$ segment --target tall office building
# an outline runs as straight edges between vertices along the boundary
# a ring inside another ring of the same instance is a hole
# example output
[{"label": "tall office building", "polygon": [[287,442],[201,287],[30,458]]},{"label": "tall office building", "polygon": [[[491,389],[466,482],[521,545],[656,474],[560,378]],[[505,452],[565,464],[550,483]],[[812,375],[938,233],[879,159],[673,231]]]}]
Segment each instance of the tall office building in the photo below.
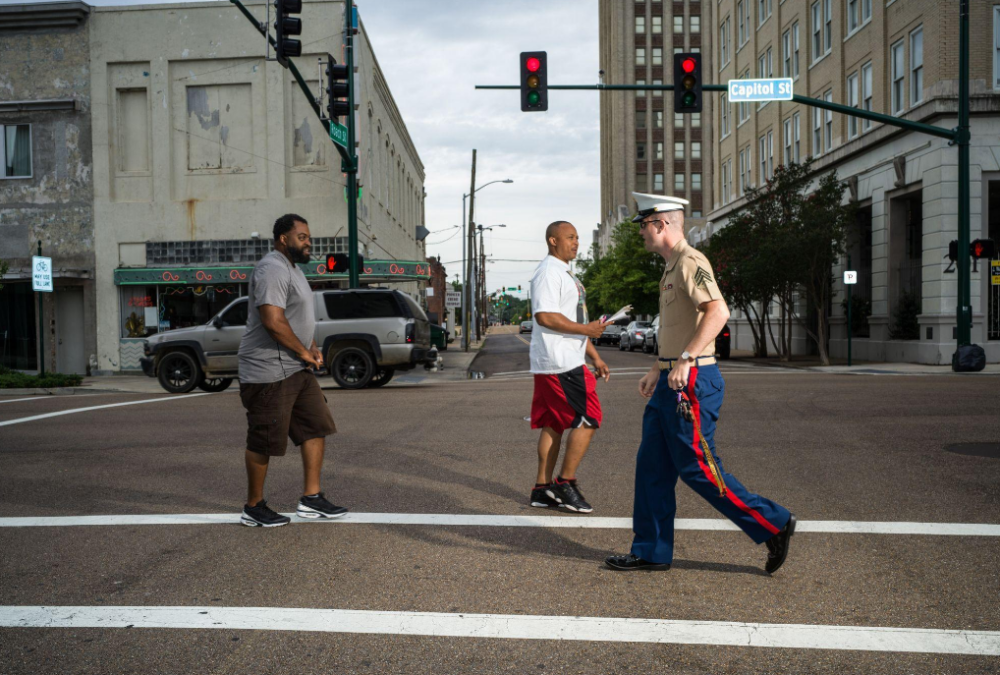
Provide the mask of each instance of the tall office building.
[{"label": "tall office building", "polygon": [[[674,115],[672,92],[646,91],[605,91],[600,94],[601,146],[601,219],[596,240],[602,252],[610,247],[613,228],[635,209],[631,191],[667,194],[688,199],[692,203],[686,213],[691,232],[697,233],[704,222],[703,216],[712,204],[712,182],[709,169],[712,165],[712,135],[706,123],[712,119],[713,99],[706,95],[701,114]],[[674,53],[697,52],[702,53],[702,69],[707,79],[715,70],[710,32],[702,29],[711,26],[715,2],[695,0],[599,0],[599,28],[600,62],[604,84],[662,84],[671,82]]]},{"label": "tall office building", "polygon": [[[870,306],[870,315],[853,336],[853,355],[861,360],[949,363],[955,348],[957,275],[949,273],[948,242],[957,238],[957,149],[943,139],[789,102],[731,104],[721,94],[709,120],[716,131],[711,161],[714,198],[705,201],[709,233],[719,230],[744,204],[747,185],[762,186],[779,163],[800,162],[812,156],[817,177],[833,170],[849,187],[845,197],[860,206],[849,252],[859,280],[852,293],[862,306]],[[718,39],[713,53],[718,82],[741,78],[791,77],[795,93],[951,129],[957,125],[959,2],[952,0],[719,0],[714,21],[704,29]],[[977,0],[970,2],[971,190],[971,238],[1000,235],[1000,2]],[[1000,283],[992,284],[989,261],[982,261],[972,277],[973,341],[986,347],[988,362],[1000,362]],[[831,354],[844,357],[848,348],[841,266],[832,270],[835,293],[831,307]],[[746,322],[736,317],[731,322],[737,348],[751,348],[752,338]],[[901,331],[900,321],[917,303],[919,330]],[[814,347],[803,331],[796,331],[793,351],[803,354]],[[1000,276],[1000,261],[995,261],[993,273]]]}]

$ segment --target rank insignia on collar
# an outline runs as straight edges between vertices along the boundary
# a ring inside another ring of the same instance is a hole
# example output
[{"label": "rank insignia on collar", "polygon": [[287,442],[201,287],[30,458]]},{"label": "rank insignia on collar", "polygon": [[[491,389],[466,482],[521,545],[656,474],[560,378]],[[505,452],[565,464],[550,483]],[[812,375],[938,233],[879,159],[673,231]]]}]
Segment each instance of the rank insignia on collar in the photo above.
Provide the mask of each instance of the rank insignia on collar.
[{"label": "rank insignia on collar", "polygon": [[695,278],[696,286],[707,290],[707,285],[714,282],[711,274],[701,267],[698,267],[695,274]]}]

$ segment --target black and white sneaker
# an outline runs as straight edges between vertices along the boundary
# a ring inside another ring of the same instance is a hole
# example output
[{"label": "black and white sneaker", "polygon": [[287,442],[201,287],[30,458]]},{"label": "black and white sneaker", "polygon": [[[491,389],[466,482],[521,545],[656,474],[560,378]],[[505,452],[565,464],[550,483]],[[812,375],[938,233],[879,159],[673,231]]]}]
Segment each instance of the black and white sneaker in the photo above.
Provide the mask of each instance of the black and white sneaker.
[{"label": "black and white sneaker", "polygon": [[539,486],[541,487],[536,487],[531,491],[530,504],[532,507],[545,508],[551,508],[558,507],[561,505],[557,501],[548,495],[546,491],[550,486]]},{"label": "black and white sneaker", "polygon": [[267,506],[266,500],[262,500],[256,505],[251,507],[245,504],[241,517],[241,523],[246,526],[253,527],[279,527],[290,523],[290,518],[277,513]]},{"label": "black and white sneaker", "polygon": [[343,516],[349,512],[347,508],[335,505],[325,499],[324,494],[321,492],[314,496],[303,496],[299,501],[296,513],[298,517],[313,519],[328,518],[335,518]]},{"label": "black and white sneaker", "polygon": [[594,510],[589,503],[587,503],[575,482],[556,480],[546,490],[547,495],[569,510],[581,513],[590,513]]}]

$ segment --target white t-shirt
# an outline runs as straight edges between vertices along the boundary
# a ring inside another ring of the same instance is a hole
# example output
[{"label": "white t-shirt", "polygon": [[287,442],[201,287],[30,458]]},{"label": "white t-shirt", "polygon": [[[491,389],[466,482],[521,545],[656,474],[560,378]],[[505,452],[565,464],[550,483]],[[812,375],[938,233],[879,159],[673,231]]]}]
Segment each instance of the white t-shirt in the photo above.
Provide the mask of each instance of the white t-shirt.
[{"label": "white t-shirt", "polygon": [[[567,263],[549,254],[537,267],[531,280],[531,304],[533,313],[559,313],[575,323],[588,324],[585,288],[573,275]],[[530,368],[532,373],[541,374],[562,373],[585,365],[587,337],[582,335],[560,333],[542,326],[535,320],[530,347]]]}]

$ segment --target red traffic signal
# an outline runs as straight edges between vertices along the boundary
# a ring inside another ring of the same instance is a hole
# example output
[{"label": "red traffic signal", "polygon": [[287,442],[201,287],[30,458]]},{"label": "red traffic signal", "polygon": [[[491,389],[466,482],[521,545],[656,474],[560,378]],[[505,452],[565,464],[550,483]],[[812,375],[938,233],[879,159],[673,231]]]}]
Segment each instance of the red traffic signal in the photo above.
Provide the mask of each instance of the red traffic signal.
[{"label": "red traffic signal", "polygon": [[[344,253],[335,253],[326,256],[326,270],[325,274],[348,274],[349,270],[350,262],[348,254]],[[363,266],[363,257],[359,255],[358,260],[359,268]]]},{"label": "red traffic signal", "polygon": [[696,61],[692,58],[685,58],[682,62],[682,68],[685,73],[693,73],[696,68]]},{"label": "red traffic signal", "polygon": [[680,53],[674,55],[673,69],[674,81],[674,113],[681,114],[701,113],[702,109],[702,80],[701,53]]},{"label": "red traffic signal", "polygon": [[972,258],[985,259],[996,257],[996,243],[991,239],[975,239],[970,244],[970,254]]}]

